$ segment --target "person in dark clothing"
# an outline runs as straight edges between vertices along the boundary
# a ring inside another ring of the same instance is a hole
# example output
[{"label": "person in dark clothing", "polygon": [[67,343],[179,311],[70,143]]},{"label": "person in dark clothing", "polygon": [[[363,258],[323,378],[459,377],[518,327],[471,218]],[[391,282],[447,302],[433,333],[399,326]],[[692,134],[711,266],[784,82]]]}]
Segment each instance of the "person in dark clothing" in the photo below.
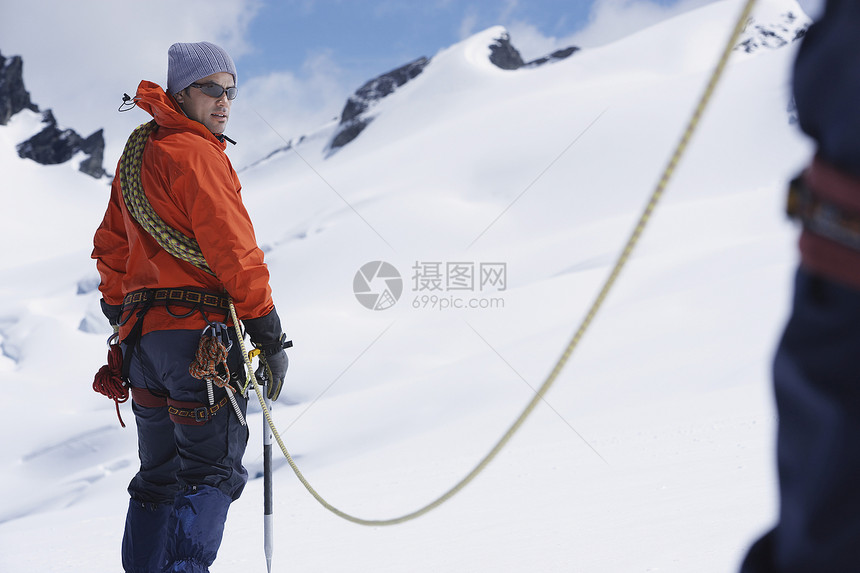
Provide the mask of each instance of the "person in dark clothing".
[{"label": "person in dark clothing", "polygon": [[780,511],[776,525],[752,545],[741,567],[742,573],[844,573],[860,571],[860,382],[860,3],[855,0],[829,0],[820,18],[808,30],[795,61],[793,85],[800,126],[816,143],[816,155],[809,166],[794,183],[788,210],[804,224],[799,244],[801,262],[795,278],[793,307],[773,363],[774,390],[778,414],[777,453]]}]

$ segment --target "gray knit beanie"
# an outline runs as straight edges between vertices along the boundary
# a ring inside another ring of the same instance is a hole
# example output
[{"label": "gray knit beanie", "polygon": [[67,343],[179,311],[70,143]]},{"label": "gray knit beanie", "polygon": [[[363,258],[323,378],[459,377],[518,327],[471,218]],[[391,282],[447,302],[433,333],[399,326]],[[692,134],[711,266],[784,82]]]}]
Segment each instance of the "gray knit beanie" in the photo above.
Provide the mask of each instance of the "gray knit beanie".
[{"label": "gray knit beanie", "polygon": [[199,42],[197,43],[175,43],[168,49],[168,74],[167,87],[170,94],[178,93],[196,81],[215,73],[224,72],[232,74],[235,84],[238,80],[235,65],[229,54],[221,48],[209,42]]}]

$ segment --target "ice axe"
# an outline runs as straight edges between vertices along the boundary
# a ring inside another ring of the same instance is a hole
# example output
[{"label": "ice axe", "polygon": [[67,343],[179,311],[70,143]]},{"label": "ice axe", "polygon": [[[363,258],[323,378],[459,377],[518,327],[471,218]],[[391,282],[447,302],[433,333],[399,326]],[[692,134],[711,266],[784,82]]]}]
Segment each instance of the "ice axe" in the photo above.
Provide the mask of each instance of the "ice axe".
[{"label": "ice axe", "polygon": [[[264,551],[266,559],[268,573],[271,573],[271,568],[274,542],[273,535],[273,509],[272,454],[272,435],[270,427],[264,417],[263,430],[263,458],[264,514]],[[272,403],[268,396],[267,387],[269,383],[268,376],[264,368],[260,381],[263,388],[263,394],[266,407],[271,413]],[[260,354],[260,349],[254,349],[248,353],[249,360]]]}]

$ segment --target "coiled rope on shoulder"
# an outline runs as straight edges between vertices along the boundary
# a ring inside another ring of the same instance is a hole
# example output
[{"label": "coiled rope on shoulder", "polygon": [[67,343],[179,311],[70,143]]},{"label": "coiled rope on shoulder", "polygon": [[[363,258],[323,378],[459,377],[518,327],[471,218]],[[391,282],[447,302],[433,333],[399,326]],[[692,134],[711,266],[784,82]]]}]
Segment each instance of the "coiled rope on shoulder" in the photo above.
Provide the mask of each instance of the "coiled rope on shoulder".
[{"label": "coiled rope on shoulder", "polygon": [[733,49],[739,38],[757,0],[747,0],[714,70],[680,139],[633,230],[606,280],[582,321],[549,374],[526,407],[500,439],[469,473],[442,495],[419,509],[398,517],[387,519],[365,519],[348,514],[329,503],[312,487],[293,460],[276,428],[270,412],[266,406],[264,397],[245,347],[235,308],[231,302],[230,309],[247,369],[249,379],[252,383],[266,420],[282,452],[299,480],[313,497],[325,508],[334,514],[348,521],[364,526],[384,526],[400,524],[420,517],[445,503],[475,479],[501,451],[523,424],[553,385],[591,324],[630,257],[688,146],[691,138],[696,129],[722,75]]},{"label": "coiled rope on shoulder", "polygon": [[159,245],[172,255],[193,265],[210,274],[214,274],[203,256],[196,239],[189,237],[167,225],[153,209],[142,188],[140,175],[143,151],[149,135],[158,128],[157,121],[153,120],[140,126],[134,130],[127,141],[121,158],[119,171],[122,193],[126,206],[133,217],[156,241]]}]

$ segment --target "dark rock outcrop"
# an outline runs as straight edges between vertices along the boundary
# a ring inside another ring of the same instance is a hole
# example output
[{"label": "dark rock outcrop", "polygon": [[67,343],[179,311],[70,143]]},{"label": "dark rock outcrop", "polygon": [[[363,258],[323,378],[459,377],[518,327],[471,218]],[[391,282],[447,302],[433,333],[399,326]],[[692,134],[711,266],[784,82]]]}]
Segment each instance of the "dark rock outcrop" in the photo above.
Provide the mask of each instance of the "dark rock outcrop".
[{"label": "dark rock outcrop", "polygon": [[[60,129],[51,109],[42,113],[45,126],[40,132],[18,145],[17,150],[20,157],[30,159],[44,165],[53,165],[69,161],[76,153],[81,152],[87,156],[80,164],[79,170],[95,178],[100,178],[106,175],[103,165],[105,143],[102,129],[84,138],[72,129]],[[39,107],[32,102],[23,82],[23,62],[20,56],[5,58],[0,53],[0,125],[7,125],[12,116],[25,109],[39,112]]]},{"label": "dark rock outcrop", "polygon": [[0,125],[6,125],[12,116],[25,109],[29,109],[38,112],[38,107],[31,102],[29,94],[24,86],[23,77],[23,62],[20,56],[5,58],[0,53]]},{"label": "dark rock outcrop", "polygon": [[580,50],[580,48],[575,46],[569,46],[569,47],[557,50],[548,55],[531,61],[523,65],[523,67],[538,67],[547,63],[553,63],[565,59],[574,53]]},{"label": "dark rock outcrop", "polygon": [[79,170],[84,173],[96,178],[100,178],[108,175],[103,166],[105,145],[103,129],[99,129],[83,140],[80,149],[89,156],[79,164]]},{"label": "dark rock outcrop", "polygon": [[557,50],[546,56],[525,62],[519,52],[512,44],[508,33],[504,32],[494,43],[489,46],[491,52],[489,58],[492,63],[501,69],[508,70],[516,70],[522,68],[531,68],[538,67],[547,63],[552,63],[565,59],[580,49],[580,48],[573,46]]},{"label": "dark rock outcrop", "polygon": [[747,53],[752,53],[762,49],[778,49],[797,41],[804,37],[811,22],[805,17],[801,17],[790,11],[780,15],[779,21],[767,22],[759,22],[754,18],[750,18],[744,32],[734,49]]},{"label": "dark rock outcrop", "polygon": [[525,62],[519,52],[512,44],[508,33],[504,32],[489,46],[490,52],[489,58],[492,63],[501,69],[506,70],[515,70],[523,68],[531,68],[538,67],[547,63],[552,63],[565,59],[580,49],[574,46],[570,46],[566,48],[557,50],[546,56]]},{"label": "dark rock outcrop", "polygon": [[44,165],[51,165],[63,163],[70,160],[76,153],[81,152],[89,156],[80,163],[80,170],[93,177],[100,178],[106,174],[103,165],[104,148],[105,144],[102,130],[98,130],[85,139],[72,129],[60,129],[50,109],[43,113],[43,123],[47,125],[37,134],[17,146],[17,150],[20,157],[30,159]]},{"label": "dark rock outcrop", "polygon": [[367,82],[354,93],[348,100],[341,115],[341,123],[349,122],[371,107],[376,102],[389,95],[422,72],[430,60],[425,57],[420,57],[412,62],[377,77]]},{"label": "dark rock outcrop", "polygon": [[490,52],[489,60],[498,67],[505,70],[515,70],[523,67],[525,63],[517,49],[511,44],[509,33],[505,32],[497,38],[494,43],[489,46]]},{"label": "dark rock outcrop", "polygon": [[373,118],[366,115],[366,112],[382,99],[420,74],[431,60],[425,57],[420,57],[412,62],[377,77],[367,82],[349,97],[342,111],[338,129],[329,145],[329,149],[333,151],[345,145],[355,139],[369,124]]}]

